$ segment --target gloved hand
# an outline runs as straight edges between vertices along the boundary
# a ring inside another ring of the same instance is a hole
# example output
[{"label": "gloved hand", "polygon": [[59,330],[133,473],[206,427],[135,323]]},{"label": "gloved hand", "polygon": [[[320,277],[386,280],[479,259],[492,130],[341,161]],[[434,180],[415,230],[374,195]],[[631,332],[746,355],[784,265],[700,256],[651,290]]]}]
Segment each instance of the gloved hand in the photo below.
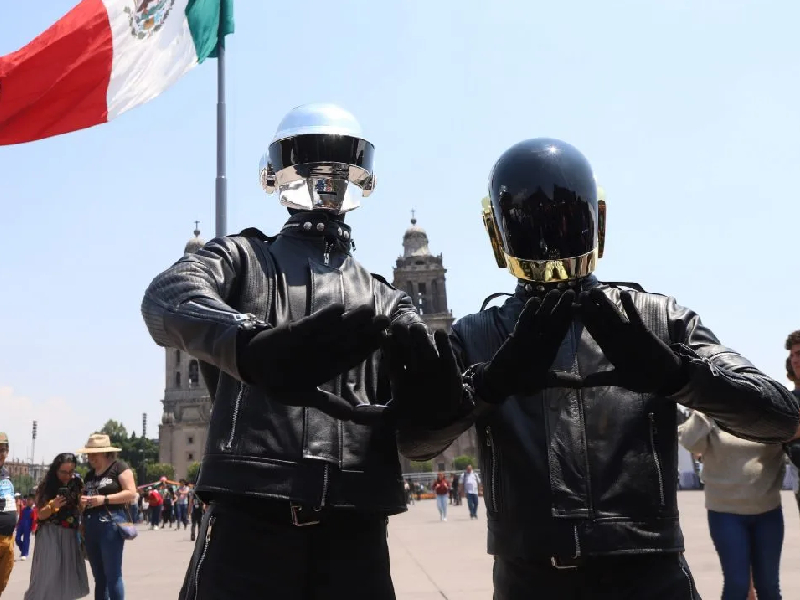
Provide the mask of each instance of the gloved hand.
[{"label": "gloved hand", "polygon": [[313,406],[337,418],[354,420],[355,399],[349,401],[317,387],[365,361],[371,354],[380,348],[389,320],[383,316],[376,316],[373,308],[368,306],[360,307],[345,313],[343,305],[332,305],[300,320],[250,335],[243,331],[239,346],[238,366],[243,378],[269,394],[276,400],[291,406]]},{"label": "gloved hand", "polygon": [[579,311],[585,326],[610,362],[614,365],[614,369],[585,376],[581,387],[604,386],[619,386],[635,392],[669,395],[678,391],[689,381],[688,365],[665,343],[648,330],[634,304],[633,298],[629,292],[621,292],[621,302],[627,317],[623,315],[605,293],[598,289],[593,290],[581,293],[579,300]]},{"label": "gloved hand", "polygon": [[384,346],[387,355],[392,393],[392,397],[385,416],[396,424],[408,423],[435,427],[448,425],[458,418],[461,411],[464,394],[461,372],[456,360],[446,332],[438,330],[434,332],[434,345],[429,338],[427,329],[424,325],[417,323],[410,326],[394,324]]},{"label": "gloved hand", "polygon": [[[513,331],[489,362],[473,366],[473,387],[477,396],[487,403],[498,404],[510,395],[531,395],[551,384],[555,376],[549,372],[572,321],[572,306],[575,299],[574,291],[550,290],[542,300],[537,297],[531,298],[526,304],[520,315]],[[560,381],[569,379],[569,374],[562,374]]]}]

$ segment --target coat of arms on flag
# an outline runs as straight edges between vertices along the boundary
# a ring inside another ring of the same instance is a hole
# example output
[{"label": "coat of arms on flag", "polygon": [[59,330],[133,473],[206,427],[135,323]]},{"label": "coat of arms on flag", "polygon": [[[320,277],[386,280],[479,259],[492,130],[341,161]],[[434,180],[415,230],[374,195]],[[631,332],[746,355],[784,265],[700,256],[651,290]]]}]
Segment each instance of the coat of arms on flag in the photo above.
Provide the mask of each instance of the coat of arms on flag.
[{"label": "coat of arms on flag", "polygon": [[133,4],[133,8],[127,6],[124,10],[128,16],[131,29],[131,34],[139,39],[143,39],[158,31],[162,26],[168,17],[175,0],[134,0]]}]

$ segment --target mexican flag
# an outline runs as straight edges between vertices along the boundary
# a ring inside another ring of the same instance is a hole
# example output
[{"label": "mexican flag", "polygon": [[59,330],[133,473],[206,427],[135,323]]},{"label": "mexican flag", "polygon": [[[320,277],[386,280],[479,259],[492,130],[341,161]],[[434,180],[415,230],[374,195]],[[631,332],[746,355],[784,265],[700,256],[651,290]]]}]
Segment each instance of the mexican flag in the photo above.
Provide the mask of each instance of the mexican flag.
[{"label": "mexican flag", "polygon": [[154,98],[207,58],[215,56],[226,35],[233,32],[232,0],[83,0],[68,13],[26,46],[0,59],[0,145],[18,144],[79,130],[110,121],[126,111]]}]

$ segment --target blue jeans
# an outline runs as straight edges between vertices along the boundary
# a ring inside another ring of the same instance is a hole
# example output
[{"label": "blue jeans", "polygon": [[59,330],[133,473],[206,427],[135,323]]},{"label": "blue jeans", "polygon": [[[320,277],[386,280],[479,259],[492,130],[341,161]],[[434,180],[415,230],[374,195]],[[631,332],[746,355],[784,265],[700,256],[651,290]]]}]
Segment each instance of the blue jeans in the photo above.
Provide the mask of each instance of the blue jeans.
[{"label": "blue jeans", "polygon": [[479,497],[477,493],[475,494],[466,494],[469,512],[471,517],[477,518],[477,513],[479,501]]},{"label": "blue jeans", "polygon": [[751,572],[754,585],[759,600],[781,600],[779,581],[779,567],[784,534],[784,525],[782,507],[757,515],[740,515],[708,511],[708,518],[710,534],[719,556],[724,578],[722,600],[746,600],[749,591]]},{"label": "blue jeans", "polygon": [[[122,558],[124,541],[105,509],[94,509],[84,513],[85,525],[85,542],[87,555],[95,582],[95,600],[124,600],[124,587],[122,577]],[[112,509],[112,513],[118,512],[124,515],[124,511]],[[127,515],[123,518],[127,522]]]},{"label": "blue jeans", "polygon": [[437,494],[436,496],[437,508],[440,513],[441,519],[446,519],[447,515],[447,504],[448,496],[445,494],[441,495]]},{"label": "blue jeans", "polygon": [[179,504],[181,503],[175,505],[176,513],[176,519],[178,524],[182,523],[185,529],[188,525],[188,504]]}]

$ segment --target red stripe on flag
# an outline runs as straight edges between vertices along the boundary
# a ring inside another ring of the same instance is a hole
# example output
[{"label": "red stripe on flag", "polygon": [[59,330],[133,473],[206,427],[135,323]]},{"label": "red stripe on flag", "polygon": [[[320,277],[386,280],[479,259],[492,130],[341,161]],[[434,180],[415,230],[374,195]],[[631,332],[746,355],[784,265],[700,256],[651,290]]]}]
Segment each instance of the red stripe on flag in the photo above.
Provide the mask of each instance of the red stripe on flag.
[{"label": "red stripe on flag", "polygon": [[84,0],[67,14],[26,46],[17,51],[0,58],[0,145],[24,143],[97,125],[107,120],[107,90],[111,72],[113,52],[111,31],[105,6],[101,0]]}]

